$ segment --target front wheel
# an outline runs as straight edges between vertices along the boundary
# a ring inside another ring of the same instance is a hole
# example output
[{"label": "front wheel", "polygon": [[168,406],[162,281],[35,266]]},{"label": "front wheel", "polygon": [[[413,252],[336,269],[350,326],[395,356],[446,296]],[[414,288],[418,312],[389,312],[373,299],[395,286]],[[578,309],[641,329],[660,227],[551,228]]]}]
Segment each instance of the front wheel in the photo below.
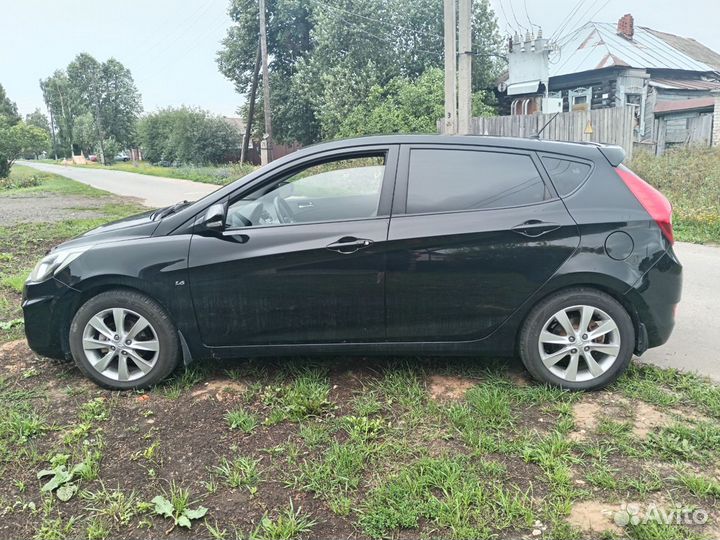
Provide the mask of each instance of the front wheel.
[{"label": "front wheel", "polygon": [[602,388],[613,382],[627,368],[633,353],[635,342],[635,332],[632,320],[623,306],[607,294],[591,289],[580,288],[561,292],[550,297],[534,308],[528,316],[520,335],[519,348],[522,361],[530,373],[538,380],[573,390],[593,390]]},{"label": "front wheel", "polygon": [[82,372],[101,387],[120,390],[145,388],[159,382],[170,374],[177,367],[179,359],[179,343],[177,332],[166,311],[152,299],[135,291],[115,290],[102,293],[92,298],[80,307],[71,323],[69,341],[73,358]]}]

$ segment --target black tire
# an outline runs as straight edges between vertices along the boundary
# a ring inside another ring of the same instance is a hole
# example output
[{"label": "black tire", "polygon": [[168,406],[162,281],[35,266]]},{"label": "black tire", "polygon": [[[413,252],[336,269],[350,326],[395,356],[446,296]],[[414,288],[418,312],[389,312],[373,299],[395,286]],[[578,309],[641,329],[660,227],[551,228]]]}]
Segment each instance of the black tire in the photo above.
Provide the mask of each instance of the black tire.
[{"label": "black tire", "polygon": [[[612,383],[625,371],[631,360],[635,346],[635,333],[633,321],[623,306],[611,296],[592,288],[575,288],[562,291],[544,299],[532,309],[526,319],[520,334],[518,346],[522,361],[529,373],[537,380],[571,390],[595,390],[600,389]],[[615,322],[620,336],[620,345],[616,359],[601,375],[586,381],[569,381],[557,376],[546,367],[541,358],[539,348],[539,338],[544,326],[556,313],[563,309],[584,304],[604,311]]]},{"label": "black tire", "polygon": [[[78,368],[89,378],[101,387],[116,390],[140,389],[155,385],[170,375],[178,365],[180,357],[180,345],[177,331],[166,310],[152,298],[137,292],[126,290],[112,290],[101,293],[85,302],[77,311],[70,326],[69,342],[72,355]],[[149,372],[134,380],[122,381],[107,377],[95,369],[88,359],[83,347],[83,332],[90,319],[105,309],[122,308],[138,313],[149,322],[156,335],[160,346],[155,363]]]}]

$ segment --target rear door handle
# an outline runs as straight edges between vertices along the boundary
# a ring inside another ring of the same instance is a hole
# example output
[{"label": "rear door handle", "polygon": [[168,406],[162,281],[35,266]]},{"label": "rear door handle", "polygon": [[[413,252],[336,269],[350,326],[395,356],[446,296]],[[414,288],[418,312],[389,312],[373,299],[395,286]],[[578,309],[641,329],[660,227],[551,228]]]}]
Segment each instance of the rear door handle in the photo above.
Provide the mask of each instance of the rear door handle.
[{"label": "rear door handle", "polygon": [[544,222],[540,220],[532,219],[511,228],[512,231],[527,237],[536,238],[560,228],[560,225],[555,223]]},{"label": "rear door handle", "polygon": [[325,248],[343,254],[350,254],[366,248],[372,245],[374,241],[367,239],[359,239],[355,237],[348,236],[340,239],[336,242],[330,244]]}]

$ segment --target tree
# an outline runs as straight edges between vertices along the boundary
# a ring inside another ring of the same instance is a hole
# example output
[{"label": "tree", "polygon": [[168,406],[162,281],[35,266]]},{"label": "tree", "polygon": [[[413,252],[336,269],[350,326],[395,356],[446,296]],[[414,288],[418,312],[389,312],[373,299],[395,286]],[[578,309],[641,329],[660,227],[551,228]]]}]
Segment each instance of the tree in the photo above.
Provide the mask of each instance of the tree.
[{"label": "tree", "polygon": [[164,109],[143,117],[138,124],[138,136],[145,158],[153,162],[165,161],[199,165],[209,163],[220,163],[228,160],[228,156],[237,155],[240,149],[241,139],[239,132],[221,117],[212,115],[205,110],[183,107]]},{"label": "tree", "polygon": [[[47,107],[50,112],[52,122],[56,127],[60,146],[64,155],[69,155],[73,151],[73,144],[84,151],[91,146],[99,151],[103,157],[105,141],[112,141],[113,147],[127,147],[134,144],[136,123],[142,109],[140,96],[136,88],[130,71],[121,63],[112,57],[102,64],[87,53],[81,53],[68,65],[66,70],[58,70],[49,78],[40,82]],[[87,118],[83,118],[80,132],[75,133],[75,125],[82,115],[91,114],[92,122],[88,123]],[[88,125],[94,129],[93,143],[88,145],[87,134]]]},{"label": "tree", "polygon": [[[443,68],[443,4],[435,0],[315,0],[271,0],[268,9],[268,27],[271,62],[272,102],[276,138],[281,141],[297,140],[306,143],[347,133],[346,118],[370,97],[383,96],[382,88],[392,93],[397,81],[404,80],[411,84],[429,70]],[[237,91],[246,96],[250,86],[257,42],[257,8],[254,2],[246,0],[232,0],[229,12],[236,24],[228,32],[218,56],[218,64],[222,73],[234,82]],[[501,43],[494,15],[487,0],[475,0],[472,24],[475,57],[473,64],[473,87],[476,92],[488,88],[497,76],[499,69],[497,58]],[[478,99],[491,95],[480,93]]]},{"label": "tree", "polygon": [[40,109],[36,108],[32,113],[26,115],[25,122],[29,125],[37,127],[45,131],[50,135],[50,126],[48,118]]},{"label": "tree", "polygon": [[[273,91],[271,98],[274,122],[278,126],[274,130],[274,138],[280,142],[298,141],[308,143],[317,139],[319,127],[311,108],[292,88],[292,79],[299,61],[307,56],[312,48],[311,31],[313,26],[309,4],[303,0],[268,0],[267,5],[268,53],[270,58],[271,83]],[[251,0],[231,0],[228,12],[235,24],[229,30],[217,55],[217,62],[221,73],[234,83],[236,91],[246,97],[246,104],[238,111],[246,115],[249,104],[248,98],[253,82],[259,38],[259,17],[257,3]],[[263,106],[257,106],[252,121],[263,114]],[[262,84],[260,83],[257,94],[262,96]],[[262,129],[255,131],[258,135],[262,134]]]},{"label": "tree", "polygon": [[4,87],[0,84],[0,117],[4,117],[7,123],[14,124],[20,121],[20,117],[18,113],[16,104],[9,99],[6,94]]},{"label": "tree", "polygon": [[0,178],[4,178],[8,176],[13,163],[19,157],[24,153],[36,155],[47,149],[50,142],[48,134],[43,130],[37,127],[28,125],[20,120],[12,125],[7,116],[3,115],[0,118]]},{"label": "tree", "polygon": [[73,146],[76,142],[74,135],[76,119],[86,111],[75,89],[71,84],[65,70],[56,70],[49,78],[40,81],[40,85],[46,106],[50,113],[51,119],[55,129],[59,148],[55,149],[58,153],[67,157],[71,157],[74,151]]}]

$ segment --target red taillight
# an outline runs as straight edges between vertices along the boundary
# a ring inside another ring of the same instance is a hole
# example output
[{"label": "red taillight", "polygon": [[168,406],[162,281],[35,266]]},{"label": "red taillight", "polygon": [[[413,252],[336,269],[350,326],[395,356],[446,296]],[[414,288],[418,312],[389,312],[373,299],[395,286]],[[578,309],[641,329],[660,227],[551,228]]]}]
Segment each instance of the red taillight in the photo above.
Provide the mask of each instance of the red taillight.
[{"label": "red taillight", "polygon": [[674,239],[672,221],[672,206],[666,197],[659,191],[638,176],[625,166],[621,165],[615,169],[617,173],[644,208],[658,225],[670,244],[674,244]]}]

